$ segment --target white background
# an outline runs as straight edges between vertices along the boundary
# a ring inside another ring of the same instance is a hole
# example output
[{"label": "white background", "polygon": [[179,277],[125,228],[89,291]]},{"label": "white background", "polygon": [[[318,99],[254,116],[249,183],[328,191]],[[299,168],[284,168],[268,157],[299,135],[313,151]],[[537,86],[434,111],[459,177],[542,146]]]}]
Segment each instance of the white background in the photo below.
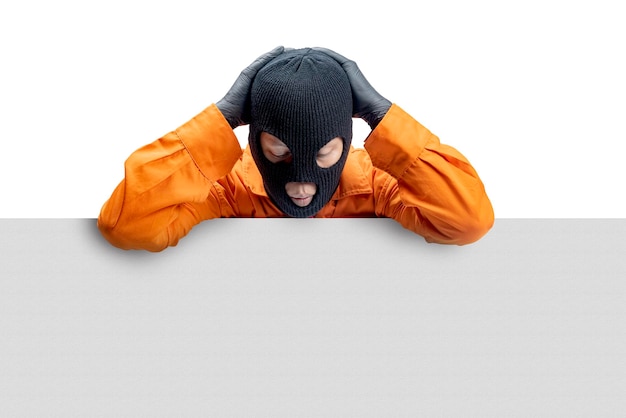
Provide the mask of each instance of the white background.
[{"label": "white background", "polygon": [[[444,141],[464,153],[482,176],[498,217],[626,217],[626,205],[622,196],[624,166],[621,152],[626,136],[625,27],[623,7],[618,1],[570,2],[550,0],[518,2],[478,1],[402,2],[398,1],[358,2],[318,1],[301,3],[256,1],[222,2],[156,2],[134,1],[85,2],[59,1],[2,2],[0,8],[0,131],[2,135],[0,169],[1,202],[0,217],[95,217],[123,175],[123,162],[132,151],[174,129],[223,96],[242,69],[261,54],[280,44],[290,47],[325,46],[354,60],[379,92],[405,109]],[[355,145],[360,145],[367,133],[360,121],[355,121]],[[245,144],[246,128],[237,128],[237,136]]]}]

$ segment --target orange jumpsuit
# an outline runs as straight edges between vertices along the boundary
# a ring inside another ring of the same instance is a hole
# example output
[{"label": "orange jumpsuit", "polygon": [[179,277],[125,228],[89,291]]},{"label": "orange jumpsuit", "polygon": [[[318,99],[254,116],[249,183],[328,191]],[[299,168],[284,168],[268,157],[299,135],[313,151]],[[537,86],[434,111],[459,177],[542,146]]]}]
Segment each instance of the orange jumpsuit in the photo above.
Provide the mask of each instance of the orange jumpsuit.
[{"label": "orange jumpsuit", "polygon": [[[98,218],[98,227],[108,241],[119,248],[158,251],[174,245],[200,221],[222,217],[286,217],[265,194],[262,178],[247,147],[243,151],[235,134],[214,103],[176,130],[132,153],[125,163],[125,176],[105,203]],[[487,233],[494,223],[493,209],[480,178],[465,157],[452,147],[441,144],[439,139],[395,104],[365,141],[365,149],[351,148],[339,185],[332,198],[314,217],[320,218],[343,217],[390,217],[408,229],[424,237],[428,242],[463,245],[474,242]]]}]

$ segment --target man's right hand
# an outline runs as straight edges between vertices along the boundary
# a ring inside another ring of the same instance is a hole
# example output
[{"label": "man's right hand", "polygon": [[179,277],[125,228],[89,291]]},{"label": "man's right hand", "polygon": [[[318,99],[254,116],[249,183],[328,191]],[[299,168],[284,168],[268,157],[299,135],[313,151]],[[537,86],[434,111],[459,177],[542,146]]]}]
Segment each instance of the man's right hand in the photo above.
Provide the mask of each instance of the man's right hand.
[{"label": "man's right hand", "polygon": [[285,51],[283,46],[278,46],[272,50],[258,57],[255,61],[242,71],[230,89],[224,97],[215,104],[233,129],[239,126],[248,124],[250,121],[250,91],[253,79],[261,68],[276,57]]}]

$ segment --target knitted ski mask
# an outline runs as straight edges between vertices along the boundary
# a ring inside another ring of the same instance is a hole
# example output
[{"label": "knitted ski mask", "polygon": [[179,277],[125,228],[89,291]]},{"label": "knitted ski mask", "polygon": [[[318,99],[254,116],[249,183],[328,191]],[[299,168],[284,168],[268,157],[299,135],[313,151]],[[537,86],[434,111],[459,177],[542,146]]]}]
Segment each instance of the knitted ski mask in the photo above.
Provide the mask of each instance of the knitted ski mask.
[{"label": "knitted ski mask", "polygon": [[[251,118],[249,134],[249,143],[252,155],[262,176],[267,194],[284,213],[292,217],[311,217],[329,202],[338,185],[348,154],[352,138],[352,92],[346,73],[334,59],[321,52],[307,48],[285,52],[260,69],[252,84],[250,101],[251,107]],[[260,135],[263,131],[272,134],[286,144],[292,155],[292,162],[271,163],[264,155],[260,143]],[[286,193],[285,186],[289,182],[309,182],[317,184],[317,191],[310,204],[305,207],[298,207]],[[338,162],[329,168],[322,168],[317,165],[316,158],[318,151],[335,137],[343,138],[343,152]]]}]

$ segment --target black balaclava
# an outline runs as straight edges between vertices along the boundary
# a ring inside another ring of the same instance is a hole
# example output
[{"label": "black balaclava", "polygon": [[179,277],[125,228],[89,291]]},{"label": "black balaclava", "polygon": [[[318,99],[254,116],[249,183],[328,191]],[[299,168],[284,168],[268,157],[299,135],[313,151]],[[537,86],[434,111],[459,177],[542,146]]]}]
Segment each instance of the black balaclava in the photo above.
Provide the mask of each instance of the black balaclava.
[{"label": "black balaclava", "polygon": [[[251,118],[249,136],[249,143],[252,155],[262,176],[267,194],[284,213],[292,217],[311,217],[329,202],[338,185],[341,174],[347,158],[352,138],[352,95],[349,81],[342,67],[331,57],[321,52],[306,48],[285,52],[267,64],[257,73],[251,88]],[[292,162],[271,163],[264,155],[260,143],[260,134],[264,131],[273,135],[286,144],[292,155]],[[305,207],[298,207],[287,195],[285,185],[289,182],[309,182],[317,184],[317,191],[310,204]],[[322,168],[317,165],[316,158],[318,151],[335,137],[343,138],[343,151],[338,163],[328,168]]]}]

